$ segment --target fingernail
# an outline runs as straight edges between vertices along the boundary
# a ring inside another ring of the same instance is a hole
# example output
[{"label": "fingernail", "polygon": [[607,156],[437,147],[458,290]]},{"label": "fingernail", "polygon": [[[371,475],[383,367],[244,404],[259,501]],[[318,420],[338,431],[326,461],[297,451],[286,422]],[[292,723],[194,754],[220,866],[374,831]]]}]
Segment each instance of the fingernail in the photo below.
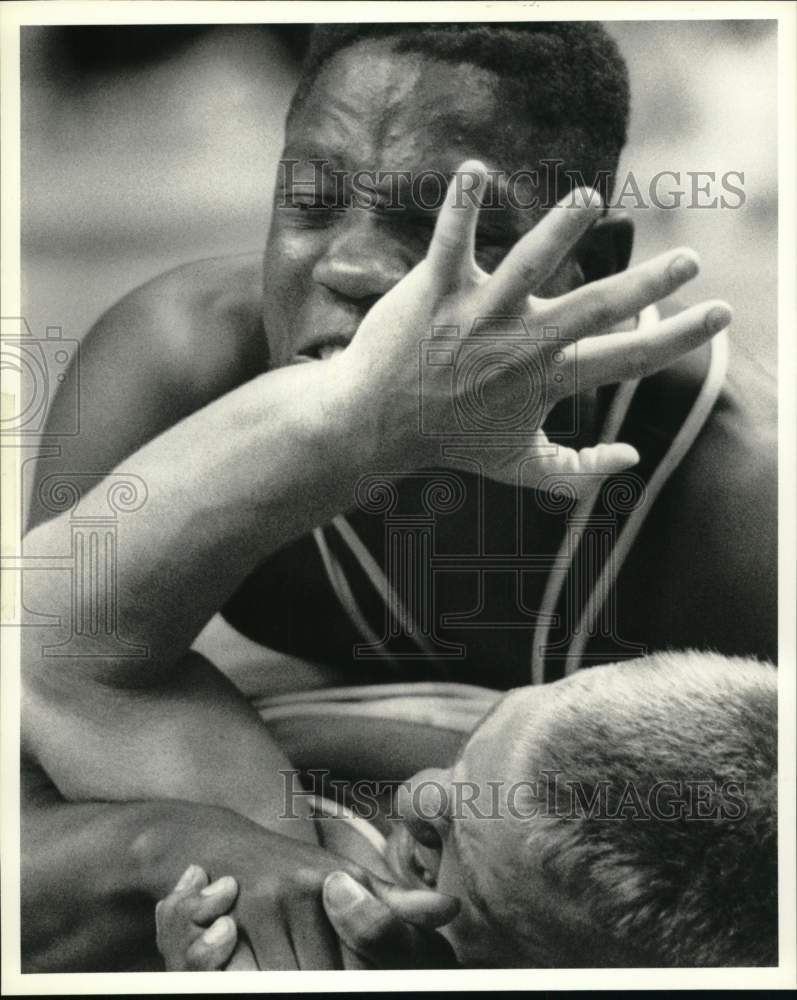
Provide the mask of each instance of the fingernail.
[{"label": "fingernail", "polygon": [[345,872],[334,872],[327,877],[324,884],[324,892],[326,901],[331,908],[337,911],[348,910],[366,899],[368,894],[362,886]]},{"label": "fingernail", "polygon": [[669,268],[669,273],[672,279],[679,282],[685,281],[695,276],[698,271],[698,265],[694,258],[683,256],[678,256],[671,264]]},{"label": "fingernail", "polygon": [[220,917],[211,927],[206,930],[202,936],[203,943],[214,945],[219,943],[225,939],[230,933],[230,921]]},{"label": "fingernail", "polygon": [[176,891],[180,891],[188,888],[196,881],[200,873],[199,867],[195,865],[190,865],[181,876],[175,888]]},{"label": "fingernail", "polygon": [[219,894],[231,888],[231,884],[234,880],[229,876],[224,876],[204,888],[200,892],[200,896],[211,896]]},{"label": "fingernail", "polygon": [[730,309],[718,306],[713,308],[708,314],[706,320],[708,328],[713,332],[717,332],[725,327],[730,323],[732,316]]}]

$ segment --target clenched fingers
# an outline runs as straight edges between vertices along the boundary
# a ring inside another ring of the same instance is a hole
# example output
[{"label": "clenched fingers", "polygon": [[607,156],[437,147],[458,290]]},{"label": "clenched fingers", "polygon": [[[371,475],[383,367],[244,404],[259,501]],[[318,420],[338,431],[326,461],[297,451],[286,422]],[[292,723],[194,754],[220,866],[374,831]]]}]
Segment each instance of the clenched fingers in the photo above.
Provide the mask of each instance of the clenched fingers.
[{"label": "clenched fingers", "polygon": [[237,943],[237,928],[234,920],[228,916],[222,916],[212,923],[187,949],[184,968],[189,971],[213,971],[222,969],[228,961],[232,955]]}]

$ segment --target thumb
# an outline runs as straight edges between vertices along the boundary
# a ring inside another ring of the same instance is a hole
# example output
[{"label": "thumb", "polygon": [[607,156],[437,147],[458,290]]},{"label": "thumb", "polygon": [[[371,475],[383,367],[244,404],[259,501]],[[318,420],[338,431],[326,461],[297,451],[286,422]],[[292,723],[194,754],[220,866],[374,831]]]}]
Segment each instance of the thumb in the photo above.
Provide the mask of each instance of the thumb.
[{"label": "thumb", "polygon": [[[520,477],[524,487],[548,492],[545,482],[558,476],[567,481],[575,495],[580,496],[598,489],[607,477],[626,471],[639,463],[641,457],[633,446],[623,443],[603,443],[577,451],[571,448],[558,446],[552,454],[550,447],[543,452],[535,442],[523,462]],[[517,470],[513,470],[516,482],[518,475]],[[562,486],[561,482],[557,482],[557,487]]]},{"label": "thumb", "polygon": [[[323,901],[326,914],[341,942],[345,968],[447,968],[455,964],[455,956],[447,940],[429,928],[421,929],[407,922],[386,903],[345,872],[337,871],[327,876],[323,889]],[[386,882],[377,890],[387,893]]]},{"label": "thumb", "polygon": [[609,444],[603,443],[593,447],[581,449],[578,453],[579,472],[587,474],[612,475],[626,470],[638,464],[640,460],[639,454],[633,446],[623,443],[615,443]]},{"label": "thumb", "polygon": [[389,882],[369,871],[363,870],[364,879],[360,881],[345,872],[334,872],[327,876],[324,885],[324,898],[325,908],[329,904],[335,909],[357,909],[363,913],[382,911],[386,906],[396,917],[421,929],[433,930],[450,922],[460,910],[460,901],[455,897],[430,889],[408,889]]},{"label": "thumb", "polygon": [[400,918],[422,929],[436,929],[450,922],[459,913],[460,903],[458,898],[430,889],[409,889],[389,883],[374,877],[371,886],[374,895],[386,905]]}]

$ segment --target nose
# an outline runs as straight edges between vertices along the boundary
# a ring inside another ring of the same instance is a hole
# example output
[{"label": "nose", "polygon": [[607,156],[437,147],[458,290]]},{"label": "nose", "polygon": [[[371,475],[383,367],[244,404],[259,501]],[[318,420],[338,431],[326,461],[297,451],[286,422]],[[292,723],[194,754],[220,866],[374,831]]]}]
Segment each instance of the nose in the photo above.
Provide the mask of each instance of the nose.
[{"label": "nose", "polygon": [[409,272],[412,264],[395,234],[390,232],[388,222],[377,217],[376,212],[365,209],[350,209],[325,253],[317,262],[313,271],[313,279],[341,298],[356,302],[367,310]]},{"label": "nose", "polygon": [[439,848],[444,840],[451,819],[453,790],[449,771],[435,768],[420,771],[408,782],[400,786],[397,799],[398,811],[403,821],[416,840],[427,847]]}]

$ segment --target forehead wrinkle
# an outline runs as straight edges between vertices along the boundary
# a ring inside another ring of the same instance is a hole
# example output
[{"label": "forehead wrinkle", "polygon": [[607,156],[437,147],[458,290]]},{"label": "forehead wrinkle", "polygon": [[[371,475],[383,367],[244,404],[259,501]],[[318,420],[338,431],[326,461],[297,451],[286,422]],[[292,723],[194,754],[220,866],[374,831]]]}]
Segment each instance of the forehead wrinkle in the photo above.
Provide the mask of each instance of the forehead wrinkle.
[{"label": "forehead wrinkle", "polygon": [[[503,122],[496,121],[505,104],[500,104],[500,76],[491,70],[465,62],[455,63],[412,51],[396,52],[391,39],[366,39],[333,54],[311,85],[296,118],[305,118],[305,128],[325,133],[333,144],[338,129],[366,144],[361,158],[373,161],[351,165],[379,169],[418,168],[418,164],[406,161],[414,155],[437,162],[450,157],[452,170],[466,159],[476,155],[485,160],[495,149],[500,134],[502,146],[506,146],[506,131],[519,132],[513,117],[507,113]],[[339,140],[334,144],[354,153],[353,143]],[[512,150],[509,159],[517,158]]]}]

